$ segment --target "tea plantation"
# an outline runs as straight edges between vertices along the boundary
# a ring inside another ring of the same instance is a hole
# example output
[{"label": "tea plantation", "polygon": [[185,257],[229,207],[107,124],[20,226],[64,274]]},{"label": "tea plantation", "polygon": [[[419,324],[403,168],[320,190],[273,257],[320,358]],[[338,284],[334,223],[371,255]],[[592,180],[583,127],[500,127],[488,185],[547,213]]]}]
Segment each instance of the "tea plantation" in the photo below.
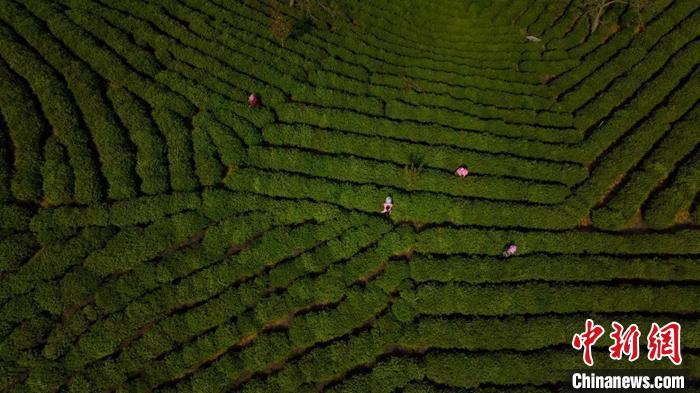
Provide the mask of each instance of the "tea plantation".
[{"label": "tea plantation", "polygon": [[[0,0],[0,391],[15,392],[517,392],[560,392],[571,385],[565,370],[587,368],[571,340],[589,317],[607,329],[593,349],[593,368],[683,369],[692,381],[700,379],[700,0],[656,0],[643,11],[618,2],[607,8],[595,32],[580,0],[289,1],[267,0]],[[647,335],[652,322],[682,324],[682,366],[647,359]],[[614,361],[608,356],[612,320],[641,327],[639,361]],[[392,213],[380,213],[386,196],[393,197]],[[518,251],[507,259],[500,254],[512,242]],[[458,166],[469,167],[468,177],[456,176]]]}]

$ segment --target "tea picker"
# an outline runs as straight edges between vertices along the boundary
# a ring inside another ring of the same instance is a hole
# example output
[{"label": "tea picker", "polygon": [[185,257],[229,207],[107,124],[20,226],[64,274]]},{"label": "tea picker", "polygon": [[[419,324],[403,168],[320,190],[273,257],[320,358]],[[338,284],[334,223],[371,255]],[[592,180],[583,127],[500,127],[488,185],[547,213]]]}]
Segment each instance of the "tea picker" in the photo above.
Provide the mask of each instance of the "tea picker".
[{"label": "tea picker", "polygon": [[251,93],[248,98],[248,104],[250,108],[254,108],[260,106],[260,100],[257,95],[256,95],[253,93]]},{"label": "tea picker", "polygon": [[469,170],[467,166],[461,165],[463,166],[459,166],[455,171],[455,174],[460,177],[462,178],[466,177],[469,173]]},{"label": "tea picker", "polygon": [[516,253],[517,249],[517,247],[514,242],[510,242],[512,243],[509,243],[502,253],[503,258],[507,258],[514,255]]},{"label": "tea picker", "polygon": [[382,213],[389,215],[391,212],[393,208],[393,200],[391,196],[387,196],[385,200],[383,205],[383,209]]}]

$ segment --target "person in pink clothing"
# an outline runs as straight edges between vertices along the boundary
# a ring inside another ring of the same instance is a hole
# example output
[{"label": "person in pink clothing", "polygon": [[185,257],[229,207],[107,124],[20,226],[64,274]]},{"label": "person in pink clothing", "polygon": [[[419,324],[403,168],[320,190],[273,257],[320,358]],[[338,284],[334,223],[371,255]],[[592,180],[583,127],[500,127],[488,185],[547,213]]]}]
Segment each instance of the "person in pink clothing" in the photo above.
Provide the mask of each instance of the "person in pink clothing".
[{"label": "person in pink clothing", "polygon": [[248,98],[248,104],[250,108],[254,108],[259,106],[260,104],[260,99],[253,93],[251,93]]},{"label": "person in pink clothing", "polygon": [[517,251],[517,245],[516,247],[515,243],[512,242],[508,244],[508,245],[505,249],[502,254],[502,256],[506,258],[511,256],[515,254]]},{"label": "person in pink clothing", "polygon": [[393,200],[391,196],[387,196],[383,205],[383,209],[382,213],[389,215],[391,212],[393,208]]},{"label": "person in pink clothing", "polygon": [[460,166],[455,170],[455,174],[462,178],[466,177],[469,173],[469,168],[463,165],[461,166]]}]

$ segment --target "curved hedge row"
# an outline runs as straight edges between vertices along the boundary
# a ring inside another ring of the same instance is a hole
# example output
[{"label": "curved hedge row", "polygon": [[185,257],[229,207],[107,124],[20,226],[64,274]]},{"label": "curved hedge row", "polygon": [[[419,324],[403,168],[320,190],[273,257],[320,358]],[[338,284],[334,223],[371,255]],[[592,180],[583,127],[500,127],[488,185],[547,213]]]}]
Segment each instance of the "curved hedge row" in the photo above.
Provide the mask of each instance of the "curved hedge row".
[{"label": "curved hedge row", "polygon": [[619,187],[614,196],[607,200],[605,206],[593,211],[593,219],[595,224],[610,228],[618,229],[631,218],[634,213],[639,210],[642,204],[653,190],[666,178],[670,175],[674,166],[694,148],[693,144],[686,141],[700,140],[700,133],[696,128],[695,120],[676,123],[673,127],[639,166],[629,174],[623,186]]},{"label": "curved hedge row", "polygon": [[[11,156],[9,151],[3,153],[3,158],[7,166],[3,177],[8,178],[4,183],[6,188],[9,180],[12,197],[22,201],[35,201],[41,194],[41,182],[40,167],[42,160],[42,134],[47,127],[30,93],[25,86],[13,72],[9,69],[8,64],[0,60],[0,108],[6,128],[3,132],[3,147],[13,146]],[[10,194],[7,189],[4,200],[10,199]],[[13,158],[13,162],[9,162],[9,158]],[[23,103],[15,106],[14,103]]]},{"label": "curved hedge row", "polygon": [[[562,254],[618,254],[639,255],[650,254],[673,255],[694,255],[700,253],[700,240],[694,230],[690,229],[671,233],[649,233],[630,236],[620,233],[565,231],[555,232],[542,231],[494,230],[439,228],[430,228],[416,235],[416,250],[423,253],[498,255],[504,245],[511,241],[519,245],[518,255],[542,252]],[[469,239],[468,243],[463,239]]]},{"label": "curved hedge row", "polygon": [[[410,164],[412,158],[424,166],[453,171],[459,164],[467,164],[473,173],[513,177],[562,183],[570,186],[584,180],[588,174],[586,168],[577,164],[535,160],[503,154],[493,154],[474,151],[467,149],[460,149],[442,145],[428,146],[395,139],[341,132],[298,124],[293,125],[274,125],[263,129],[263,138],[266,143],[283,146],[290,146],[328,153],[346,154],[384,161],[390,161],[397,164]],[[364,146],[358,151],[357,146]]]},{"label": "curved hedge row", "polygon": [[17,37],[8,30],[7,26],[1,26],[0,31],[0,53],[12,68],[16,72],[28,81],[40,104],[48,121],[68,151],[69,159],[75,178],[75,185],[74,196],[77,201],[83,203],[97,202],[102,199],[103,194],[99,176],[99,172],[88,143],[89,138],[78,122],[80,116],[77,109],[66,92],[66,86],[60,80],[56,72],[40,59],[38,55],[17,41]]},{"label": "curved hedge row", "polygon": [[614,257],[602,255],[583,255],[561,254],[550,255],[542,254],[534,254],[503,260],[493,257],[463,257],[453,256],[446,258],[435,258],[430,255],[418,255],[409,260],[410,276],[416,282],[437,281],[442,282],[463,282],[472,284],[483,283],[502,283],[534,280],[586,282],[602,282],[615,280],[675,281],[693,280],[699,272],[696,261],[691,257],[686,258],[636,257]]},{"label": "curved hedge row", "polygon": [[[671,285],[656,286],[628,285],[609,286],[605,285],[568,285],[536,283],[509,285],[472,286],[450,283],[448,284],[425,284],[415,289],[415,307],[419,313],[429,315],[446,315],[453,314],[476,315],[542,314],[550,313],[593,312],[640,312],[638,311],[684,313],[693,311],[700,300],[697,288],[692,285],[685,286]],[[468,301],[475,298],[482,300],[478,303]]]},{"label": "curved hedge row", "polygon": [[141,180],[140,185],[141,191],[147,194],[155,194],[167,192],[169,188],[168,179],[168,163],[163,138],[154,123],[145,105],[126,89],[118,87],[108,89],[107,94],[122,124],[128,129],[130,138],[136,147],[136,172]]},{"label": "curved hedge row", "polygon": [[456,182],[452,167],[447,172],[421,168],[422,163],[407,162],[403,166],[381,163],[353,157],[330,155],[293,149],[265,148],[250,148],[248,152],[247,163],[258,168],[289,172],[342,181],[393,187],[408,191],[417,190],[458,196],[482,198],[494,200],[506,200],[527,201],[535,203],[552,204],[563,201],[570,191],[563,186],[511,179],[501,179],[489,176],[474,175]]},{"label": "curved hedge row", "polygon": [[274,197],[297,198],[311,199],[318,202],[333,203],[344,207],[372,213],[381,211],[381,203],[387,195],[392,195],[397,205],[391,216],[394,221],[407,220],[426,223],[430,222],[496,226],[524,226],[561,229],[573,227],[576,221],[561,212],[558,206],[534,205],[525,203],[459,199],[452,197],[423,192],[404,192],[394,188],[352,184],[347,182],[332,182],[327,180],[274,172],[264,172],[251,169],[242,169],[229,174],[224,181],[230,189],[238,191],[252,190],[257,193]]},{"label": "curved hedge row", "polygon": [[683,212],[688,211],[693,203],[696,196],[700,190],[700,183],[696,180],[700,178],[700,154],[697,149],[682,166],[678,168],[675,177],[670,185],[662,189],[651,197],[648,204],[643,212],[645,221],[653,228],[666,228],[672,226],[679,212]]}]

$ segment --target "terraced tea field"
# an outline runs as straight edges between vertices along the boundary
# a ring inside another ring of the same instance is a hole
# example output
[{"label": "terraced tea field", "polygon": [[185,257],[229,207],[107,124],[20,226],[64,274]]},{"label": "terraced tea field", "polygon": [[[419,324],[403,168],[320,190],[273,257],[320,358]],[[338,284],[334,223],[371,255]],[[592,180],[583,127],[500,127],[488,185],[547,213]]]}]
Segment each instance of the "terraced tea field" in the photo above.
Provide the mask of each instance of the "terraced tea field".
[{"label": "terraced tea field", "polygon": [[[11,392],[518,392],[559,392],[571,384],[563,370],[586,367],[571,342],[589,317],[609,330],[594,348],[594,368],[679,368],[700,379],[700,128],[700,1],[658,0],[642,13],[619,3],[608,8],[594,33],[579,0],[363,1],[318,2],[299,0],[295,6],[273,0],[0,0],[0,390]],[[646,360],[646,340],[651,322],[682,324],[682,365]],[[642,357],[635,362],[613,361],[608,357],[610,322],[640,325]],[[386,195],[394,197],[391,215],[380,214]],[[518,245],[514,257],[500,257],[505,245]],[[459,165],[469,166],[468,177],[454,175]],[[307,14],[300,5],[321,4]],[[261,105],[248,106],[251,92]]]}]

